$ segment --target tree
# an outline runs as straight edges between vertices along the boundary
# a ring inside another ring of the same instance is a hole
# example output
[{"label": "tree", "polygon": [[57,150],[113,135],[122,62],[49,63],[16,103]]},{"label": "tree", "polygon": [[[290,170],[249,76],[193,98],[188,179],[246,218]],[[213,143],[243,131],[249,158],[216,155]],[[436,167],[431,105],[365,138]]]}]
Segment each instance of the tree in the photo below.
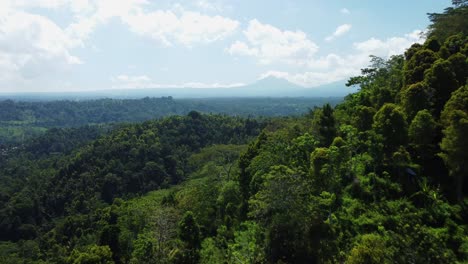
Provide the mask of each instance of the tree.
[{"label": "tree", "polygon": [[242,225],[242,230],[236,232],[235,235],[234,242],[228,245],[228,251],[229,263],[265,263],[265,258],[263,244],[264,240],[262,228],[257,223],[253,222],[244,222]]},{"label": "tree", "polygon": [[418,43],[415,43],[411,45],[410,48],[407,49],[404,54],[405,56],[405,60],[408,61],[411,59],[416,52],[423,48],[423,46],[422,45]]},{"label": "tree", "polygon": [[361,105],[356,107],[356,112],[353,118],[353,122],[355,127],[360,131],[366,131],[371,129],[372,128],[373,118],[374,114],[375,115],[376,111],[374,108],[367,106],[361,106]]},{"label": "tree", "polygon": [[319,131],[320,139],[321,144],[324,146],[329,146],[332,142],[336,135],[335,118],[333,112],[334,112],[332,107],[328,103],[323,106],[323,107],[321,112],[319,113],[318,118],[318,123],[317,123]]},{"label": "tree", "polygon": [[387,256],[388,252],[384,238],[376,234],[364,234],[361,238],[358,244],[353,247],[347,259],[347,263],[354,264],[370,264],[391,263]]},{"label": "tree", "polygon": [[220,167],[221,171],[217,176],[219,180],[223,179],[230,180],[233,169],[234,169],[241,152],[245,150],[245,145],[214,145],[205,148],[199,153],[195,154],[190,157],[190,163],[195,169],[199,169],[200,166],[205,165],[209,162],[211,162]]},{"label": "tree", "polygon": [[292,146],[290,146],[289,150],[291,154],[292,162],[294,165],[306,171],[309,167],[310,161],[310,154],[315,148],[318,143],[313,136],[308,133],[306,133],[292,140]]},{"label": "tree", "polygon": [[183,243],[184,247],[182,255],[183,261],[185,263],[197,263],[199,258],[199,250],[201,246],[201,239],[200,228],[192,212],[188,210],[184,215],[182,219],[179,223],[178,230],[179,230],[178,234],[180,239]]},{"label": "tree", "polygon": [[434,140],[436,135],[436,129],[437,125],[434,119],[430,113],[427,109],[418,112],[411,123],[409,129],[409,139],[412,144],[420,146],[429,145],[434,144]]},{"label": "tree", "polygon": [[226,225],[230,225],[229,224],[226,218],[235,219],[238,217],[238,211],[240,207],[241,203],[241,194],[239,186],[237,182],[233,181],[227,181],[222,187],[220,191],[219,195],[217,199],[217,204],[222,217]]},{"label": "tree", "polygon": [[[148,243],[152,243],[153,248],[150,249],[154,251],[154,257],[158,263],[162,263],[170,259],[170,252],[174,249],[169,243],[177,236],[177,215],[175,209],[162,207],[155,210],[150,216],[151,220],[150,225],[153,231],[152,235],[148,242],[144,239],[148,237],[143,237],[143,245],[145,249]],[[154,241],[152,240],[154,237]]]},{"label": "tree", "polygon": [[463,199],[463,194],[466,187],[465,177],[468,175],[468,151],[467,153],[468,145],[468,86],[466,85],[455,92],[447,103],[441,116],[441,120],[445,128],[443,132],[445,134],[441,144],[442,154],[440,154],[450,169],[450,175],[454,178],[457,198],[461,202]]},{"label": "tree", "polygon": [[448,58],[449,63],[450,61],[451,68],[455,75],[456,80],[457,80],[459,85],[462,86],[466,84],[468,76],[468,60],[466,56],[464,54],[460,53],[456,53],[454,54]]},{"label": "tree", "polygon": [[312,195],[310,191],[310,183],[305,175],[301,175],[295,171],[285,166],[282,165],[271,168],[271,172],[264,176],[264,181],[260,191],[255,194],[250,201],[250,216],[257,220],[265,228],[266,244],[266,251],[270,262],[275,263],[280,260],[290,263],[305,263],[310,262],[314,257],[310,250],[312,241],[309,236],[311,235],[311,228],[317,225],[321,222],[319,213],[314,213],[313,208]]},{"label": "tree", "polygon": [[157,242],[154,237],[147,233],[143,233],[138,235],[137,239],[133,243],[133,249],[132,256],[130,262],[132,264],[149,264],[158,261],[158,263],[164,263],[164,261],[160,259],[155,259],[155,245]]},{"label": "tree", "polygon": [[468,5],[468,0],[452,0],[452,5],[456,6],[457,7],[465,6]]},{"label": "tree", "polygon": [[458,33],[459,34],[454,34],[450,36],[445,40],[443,48],[444,47],[448,52],[448,54],[449,56],[455,54],[461,50],[467,42],[465,35]]},{"label": "tree", "polygon": [[426,48],[432,50],[434,52],[438,52],[440,50],[441,46],[441,45],[438,40],[434,37],[430,37],[432,38],[427,39],[425,43],[424,44],[424,48]]},{"label": "tree", "polygon": [[240,156],[239,161],[240,174],[239,175],[239,185],[242,195],[241,217],[246,218],[248,210],[248,201],[250,197],[251,193],[250,187],[252,180],[253,176],[249,170],[249,165],[250,167],[252,161],[259,153],[263,145],[267,142],[268,138],[265,132],[261,132],[258,136],[256,140],[250,144],[247,150]]},{"label": "tree", "polygon": [[449,99],[452,92],[458,88],[458,83],[455,74],[452,70],[452,66],[450,62],[445,60],[439,59],[432,66],[425,74],[425,81],[429,87],[433,90],[433,97],[434,111],[436,115],[439,115],[443,108],[445,103]]},{"label": "tree", "polygon": [[226,258],[224,250],[218,246],[215,239],[211,238],[206,238],[208,239],[203,240],[202,245],[200,252],[200,263],[203,264],[217,264],[222,263],[224,262]]},{"label": "tree", "polygon": [[446,8],[443,13],[433,13],[429,14],[429,18],[432,23],[429,27],[429,37],[434,37],[442,43],[450,36],[460,33],[464,35],[464,36],[468,35],[468,8],[465,0],[454,0],[453,3],[455,7]]},{"label": "tree", "polygon": [[415,115],[419,111],[425,109],[430,109],[431,105],[431,92],[429,88],[425,82],[420,82],[411,85],[403,91],[401,96],[402,103],[406,113],[410,121]]},{"label": "tree", "polygon": [[429,69],[432,65],[437,59],[437,55],[432,50],[426,49],[419,49],[408,61],[407,59],[404,69],[404,82],[406,86],[422,81],[424,78],[424,74],[425,70]]},{"label": "tree", "polygon": [[100,245],[105,246],[106,246],[111,250],[114,261],[118,261],[121,252],[120,251],[119,239],[120,229],[117,225],[106,225],[103,229],[103,230],[100,236]]},{"label": "tree", "polygon": [[114,263],[112,260],[112,252],[108,246],[101,246],[93,245],[86,248],[85,251],[81,252],[75,249],[67,260],[71,264],[109,264]]},{"label": "tree", "polygon": [[392,104],[386,104],[375,114],[374,119],[373,127],[377,134],[382,135],[384,142],[384,148],[387,154],[391,153],[397,149],[402,145],[405,145],[407,141],[407,125],[406,118],[404,114],[396,105]]}]

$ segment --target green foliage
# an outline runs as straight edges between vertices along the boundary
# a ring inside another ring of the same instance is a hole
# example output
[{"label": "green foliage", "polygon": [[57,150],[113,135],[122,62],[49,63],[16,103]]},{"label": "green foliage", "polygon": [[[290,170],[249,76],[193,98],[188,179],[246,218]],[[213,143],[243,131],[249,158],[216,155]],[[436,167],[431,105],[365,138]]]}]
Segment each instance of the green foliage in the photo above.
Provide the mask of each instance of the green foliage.
[{"label": "green foliage", "polygon": [[262,228],[258,224],[254,222],[244,222],[241,227],[241,230],[235,233],[235,237],[233,243],[228,245],[228,263],[265,263],[265,252],[262,246],[264,241]]},{"label": "green foliage", "polygon": [[[24,101],[0,100],[0,144],[9,143],[21,143],[27,140],[43,134],[50,128],[65,128],[92,125],[100,125],[125,122],[139,122],[176,115],[185,115],[194,110],[205,113],[214,113],[248,117],[274,117],[294,115],[298,116],[307,112],[315,106],[320,106],[328,102],[334,105],[343,100],[339,97],[329,98],[226,98],[200,99],[173,99],[172,97],[148,98],[140,99],[108,99],[73,101],[46,101],[42,102],[30,101]],[[249,122],[254,130],[258,120],[250,118]]]},{"label": "green foliage", "polygon": [[388,249],[386,248],[386,244],[385,239],[376,234],[364,234],[361,238],[358,244],[353,247],[348,258],[347,263],[353,264],[376,263],[392,263],[386,256],[388,253]]},{"label": "green foliage", "polygon": [[433,96],[434,112],[437,116],[441,112],[445,103],[450,97],[451,93],[457,89],[459,85],[456,79],[456,76],[452,70],[452,66],[450,62],[442,60],[437,60],[432,66],[425,74],[425,81],[430,88],[433,92]]},{"label": "green foliage", "polygon": [[467,29],[468,27],[468,7],[464,1],[465,0],[455,0],[453,2],[455,7],[450,7],[445,9],[444,13],[441,14],[437,13],[433,13],[429,14],[429,18],[432,23],[429,27],[429,36],[437,39],[441,42],[443,42],[450,36],[460,33],[467,37],[468,33]]},{"label": "green foliage", "polygon": [[425,109],[431,109],[431,103],[432,99],[431,95],[432,93],[430,89],[425,82],[420,82],[411,85],[402,92],[402,104],[407,114],[409,119],[411,119],[415,116],[418,111]]},{"label": "green foliage", "polygon": [[417,83],[423,80],[425,71],[431,67],[433,63],[437,60],[437,54],[431,50],[425,49],[420,49],[413,55],[412,55],[410,59],[406,61],[404,72],[404,76],[405,84],[408,85]]},{"label": "green foliage", "polygon": [[411,143],[420,146],[428,145],[433,144],[435,138],[436,130],[437,125],[434,119],[428,110],[422,110],[417,113],[415,117],[411,123],[409,129],[409,138]]},{"label": "green foliage", "polygon": [[467,164],[468,156],[466,150],[468,146],[468,141],[466,136],[468,133],[468,86],[464,86],[454,92],[445,107],[441,117],[442,121],[445,126],[444,133],[444,137],[441,143],[441,149],[443,150],[442,157],[450,169],[450,173],[455,179],[456,192],[458,200],[461,201],[465,192],[467,191],[465,179],[468,172],[468,168]]},{"label": "green foliage", "polygon": [[459,52],[452,55],[448,58],[448,60],[451,66],[451,69],[454,73],[459,86],[463,86],[466,84],[468,76],[468,61],[467,56]]},{"label": "green foliage", "polygon": [[396,105],[392,104],[386,104],[375,114],[374,119],[373,128],[377,134],[382,135],[384,142],[384,146],[387,152],[387,153],[394,150],[400,146],[406,144],[407,140],[407,126],[406,117],[402,111]]},{"label": "green foliage", "polygon": [[219,248],[213,238],[206,238],[202,243],[202,247],[200,251],[200,263],[205,264],[215,264],[222,263],[225,261],[226,257],[224,252],[223,249]]},{"label": "green foliage", "polygon": [[438,40],[434,37],[430,37],[432,38],[427,39],[424,45],[424,48],[432,50],[434,52],[438,52],[440,50],[441,46],[441,45]]},{"label": "green foliage", "polygon": [[156,253],[156,246],[158,242],[155,237],[147,233],[142,233],[144,234],[139,234],[137,238],[134,242],[134,247],[131,258],[130,263],[139,263],[146,264],[153,263],[158,260],[155,259]]},{"label": "green foliage", "polygon": [[74,250],[71,255],[67,260],[67,263],[74,264],[109,264],[114,263],[112,260],[112,253],[109,247],[105,246],[97,246],[93,245],[83,251]]},{"label": "green foliage", "polygon": [[178,228],[178,236],[183,243],[183,250],[181,258],[183,263],[197,263],[199,258],[199,250],[201,246],[201,238],[200,229],[198,224],[192,212],[188,210],[184,215],[179,223]]},{"label": "green foliage", "polygon": [[333,110],[331,106],[329,104],[325,104],[317,116],[318,116],[317,124],[319,132],[320,140],[320,141],[323,146],[329,146],[336,135],[335,119],[333,114]]},{"label": "green foliage", "polygon": [[368,106],[364,106],[360,105],[359,107],[358,105],[356,113],[353,118],[353,125],[360,131],[364,131],[369,130],[372,128],[373,118],[376,112],[377,111],[373,108]]}]

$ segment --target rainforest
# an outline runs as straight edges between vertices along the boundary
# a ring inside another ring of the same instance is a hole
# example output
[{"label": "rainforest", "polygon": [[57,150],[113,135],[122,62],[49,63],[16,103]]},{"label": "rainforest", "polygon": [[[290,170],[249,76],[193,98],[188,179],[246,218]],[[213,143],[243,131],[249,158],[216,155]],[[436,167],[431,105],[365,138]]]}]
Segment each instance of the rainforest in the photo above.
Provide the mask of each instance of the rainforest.
[{"label": "rainforest", "polygon": [[346,85],[358,89],[342,99],[331,98],[291,100],[286,103],[280,100],[212,99],[205,101],[176,100],[167,97],[136,100],[104,99],[85,101],[24,102],[8,100],[0,102],[0,220],[0,263],[11,263],[295,263],[467,263],[468,257],[468,2],[457,0],[443,12],[429,14],[430,24],[423,43],[409,46],[404,53],[386,58],[370,56],[368,67],[361,70],[361,74],[348,79]]}]

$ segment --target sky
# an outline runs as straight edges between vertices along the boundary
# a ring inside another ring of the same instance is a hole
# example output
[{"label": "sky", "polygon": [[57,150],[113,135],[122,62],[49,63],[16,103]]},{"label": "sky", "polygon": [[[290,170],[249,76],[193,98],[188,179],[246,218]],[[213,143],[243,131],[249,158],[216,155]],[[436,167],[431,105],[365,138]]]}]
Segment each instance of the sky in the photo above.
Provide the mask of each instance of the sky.
[{"label": "sky", "polygon": [[450,5],[451,0],[388,0],[384,1],[366,0],[305,0],[291,1],[269,0],[195,0],[191,1],[141,0],[0,0],[0,92],[56,92],[122,89],[195,87],[200,88],[233,87],[249,84],[270,76],[284,79],[304,87],[314,87],[343,80],[356,75],[369,64],[369,54],[385,58],[401,53],[413,43],[424,41],[423,33],[429,24],[426,13],[441,12]]}]

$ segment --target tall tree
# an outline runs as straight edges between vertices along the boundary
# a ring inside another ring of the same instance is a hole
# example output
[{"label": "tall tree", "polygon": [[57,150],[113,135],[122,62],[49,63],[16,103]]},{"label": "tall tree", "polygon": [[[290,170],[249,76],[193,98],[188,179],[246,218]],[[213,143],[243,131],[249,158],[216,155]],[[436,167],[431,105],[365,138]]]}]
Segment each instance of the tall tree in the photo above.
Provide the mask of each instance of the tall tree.
[{"label": "tall tree", "polygon": [[450,98],[452,92],[458,88],[458,82],[456,78],[455,74],[452,70],[452,66],[450,62],[446,60],[439,59],[434,63],[430,69],[426,71],[425,76],[425,81],[429,87],[433,90],[433,97],[434,111],[437,116],[439,115],[448,99]]},{"label": "tall tree", "polygon": [[443,13],[430,13],[429,18],[432,23],[429,27],[429,36],[437,38],[441,43],[450,36],[455,34],[462,33],[466,36],[468,33],[468,8],[466,0],[454,0],[452,2],[455,7],[450,7],[445,9]]},{"label": "tall tree", "polygon": [[333,108],[328,103],[323,106],[322,110],[319,115],[318,124],[319,133],[320,137],[320,141],[323,146],[329,146],[332,142],[336,135],[336,129],[335,125],[336,121],[335,120]]},{"label": "tall tree", "polygon": [[184,215],[182,219],[179,223],[179,236],[180,240],[184,243],[184,250],[182,258],[183,263],[197,263],[199,258],[199,250],[201,246],[201,239],[200,228],[192,212],[188,210]]},{"label": "tall tree", "polygon": [[443,132],[445,134],[441,144],[441,148],[443,152],[441,155],[447,164],[450,170],[450,175],[454,178],[455,183],[457,198],[459,201],[463,201],[463,194],[466,189],[466,183],[465,179],[468,174],[468,151],[467,153],[468,145],[468,85],[466,85],[455,92],[447,103],[441,116],[441,120],[445,128]]},{"label": "tall tree", "polygon": [[467,56],[459,52],[458,52],[449,57],[448,60],[451,64],[451,68],[455,75],[457,81],[460,86],[464,86],[466,84],[468,76],[468,61]]},{"label": "tall tree", "polygon": [[432,94],[430,89],[425,82],[420,82],[411,85],[401,93],[401,100],[406,113],[410,121],[415,115],[419,111],[425,109],[430,109],[431,105],[431,94]]},{"label": "tall tree", "polygon": [[404,69],[404,82],[406,86],[422,81],[424,78],[424,72],[431,67],[433,63],[438,59],[437,54],[432,51],[428,49],[419,49],[411,56],[409,60],[406,61]]},{"label": "tall tree", "polygon": [[405,114],[394,104],[385,104],[376,114],[374,117],[373,127],[378,134],[382,135],[384,142],[384,148],[388,155],[397,149],[402,145],[405,145],[407,141],[407,124]]}]

